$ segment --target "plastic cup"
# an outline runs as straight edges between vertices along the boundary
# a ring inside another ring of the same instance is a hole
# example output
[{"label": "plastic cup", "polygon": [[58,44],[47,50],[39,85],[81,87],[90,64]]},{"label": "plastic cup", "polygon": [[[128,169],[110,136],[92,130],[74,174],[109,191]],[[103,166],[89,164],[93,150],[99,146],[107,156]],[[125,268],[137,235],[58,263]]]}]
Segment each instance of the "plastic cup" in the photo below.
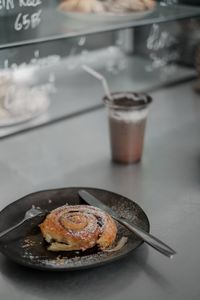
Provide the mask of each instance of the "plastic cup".
[{"label": "plastic cup", "polygon": [[110,140],[112,160],[115,162],[125,164],[136,163],[140,161],[143,153],[144,139],[149,106],[153,99],[148,95],[143,93],[125,92],[118,92],[116,93],[112,93],[112,101],[105,96],[103,99],[108,113],[109,124]]}]

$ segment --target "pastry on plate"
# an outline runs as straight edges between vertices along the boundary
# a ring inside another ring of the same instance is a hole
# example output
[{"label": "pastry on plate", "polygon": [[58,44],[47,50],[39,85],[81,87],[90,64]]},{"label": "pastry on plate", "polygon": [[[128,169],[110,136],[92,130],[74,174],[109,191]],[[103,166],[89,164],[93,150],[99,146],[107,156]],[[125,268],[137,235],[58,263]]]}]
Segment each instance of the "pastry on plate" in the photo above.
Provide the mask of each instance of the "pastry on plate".
[{"label": "pastry on plate", "polygon": [[67,251],[84,250],[98,246],[101,250],[105,250],[111,246],[112,246],[116,238],[117,230],[115,222],[110,215],[103,211],[98,208],[86,205],[79,205],[71,206],[65,205],[54,210],[48,215],[42,224],[40,224],[40,228],[43,236],[49,244],[48,250],[53,251]]}]

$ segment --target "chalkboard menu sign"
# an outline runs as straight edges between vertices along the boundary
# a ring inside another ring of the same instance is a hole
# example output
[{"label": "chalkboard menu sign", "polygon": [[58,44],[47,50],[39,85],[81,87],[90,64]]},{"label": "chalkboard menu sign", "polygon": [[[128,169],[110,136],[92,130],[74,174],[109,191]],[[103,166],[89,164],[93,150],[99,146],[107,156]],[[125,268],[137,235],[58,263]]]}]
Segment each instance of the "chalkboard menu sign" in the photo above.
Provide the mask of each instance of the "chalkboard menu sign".
[{"label": "chalkboard menu sign", "polygon": [[34,29],[38,27],[41,22],[42,14],[42,7],[43,5],[42,0],[0,0],[0,16],[3,17],[13,17],[9,19],[9,27],[13,28],[16,32],[23,31],[25,31],[29,29]]}]

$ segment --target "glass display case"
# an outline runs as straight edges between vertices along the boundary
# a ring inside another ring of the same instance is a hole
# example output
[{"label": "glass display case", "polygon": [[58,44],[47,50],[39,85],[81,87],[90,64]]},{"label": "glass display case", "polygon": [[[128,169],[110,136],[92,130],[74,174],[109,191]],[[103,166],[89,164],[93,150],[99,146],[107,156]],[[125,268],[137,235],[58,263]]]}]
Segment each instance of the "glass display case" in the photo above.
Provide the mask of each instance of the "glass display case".
[{"label": "glass display case", "polygon": [[[59,1],[46,1],[42,0],[28,1],[11,1],[0,1],[0,64],[1,68],[0,81],[1,89],[0,138],[49,124],[102,107],[102,100],[103,93],[101,85],[83,71],[81,67],[85,63],[105,75],[112,90],[117,90],[120,86],[120,90],[150,91],[166,83],[196,76],[194,69],[187,68],[176,64],[178,57],[177,39],[180,31],[180,26],[178,21],[198,18],[200,14],[200,7],[180,4],[168,1],[157,2],[154,8],[145,12],[131,13],[124,16],[107,16],[65,12],[60,9]],[[146,36],[138,34],[136,28],[147,28],[151,29]],[[145,36],[145,42],[141,45],[141,38]],[[146,47],[148,55],[143,54]]]},{"label": "glass display case", "polygon": [[170,4],[174,1],[168,1],[168,0],[157,3],[154,9],[140,13],[133,13],[124,17],[107,17],[97,16],[91,17],[83,14],[69,13],[59,10],[59,1],[54,0],[46,2],[44,1],[33,1],[32,5],[28,4],[28,1],[3,1],[0,5],[0,48],[17,47],[15,46],[47,42],[74,37],[108,31],[135,27],[153,24],[154,23],[166,22],[194,17],[198,17],[200,13],[200,7],[196,6],[191,6],[179,4]]}]

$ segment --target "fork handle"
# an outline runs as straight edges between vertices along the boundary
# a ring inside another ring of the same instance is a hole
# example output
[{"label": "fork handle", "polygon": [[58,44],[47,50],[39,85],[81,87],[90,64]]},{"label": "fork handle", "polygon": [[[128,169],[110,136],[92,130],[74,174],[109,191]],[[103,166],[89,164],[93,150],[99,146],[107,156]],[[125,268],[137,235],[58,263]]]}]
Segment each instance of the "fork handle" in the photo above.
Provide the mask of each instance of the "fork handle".
[{"label": "fork handle", "polygon": [[14,225],[15,226],[10,227],[7,229],[1,232],[0,233],[0,238],[4,237],[6,235],[20,226],[27,220],[25,219],[23,219],[23,220]]},{"label": "fork handle", "polygon": [[135,225],[133,224],[131,224],[122,218],[118,218],[113,216],[116,220],[117,221],[126,227],[131,231],[141,238],[145,242],[152,247],[162,254],[170,258],[174,258],[173,257],[176,253],[174,250],[154,236]]}]

